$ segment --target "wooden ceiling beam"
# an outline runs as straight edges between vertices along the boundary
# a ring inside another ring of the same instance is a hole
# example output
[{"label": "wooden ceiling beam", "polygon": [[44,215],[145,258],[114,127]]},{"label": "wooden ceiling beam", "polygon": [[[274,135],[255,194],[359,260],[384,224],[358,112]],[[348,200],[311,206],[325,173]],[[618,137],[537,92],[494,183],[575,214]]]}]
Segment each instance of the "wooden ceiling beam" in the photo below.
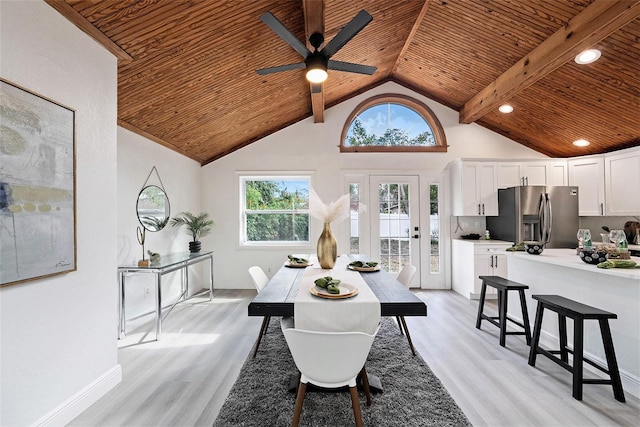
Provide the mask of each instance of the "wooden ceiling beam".
[{"label": "wooden ceiling beam", "polygon": [[126,51],[119,46],[103,33],[99,30],[69,4],[63,0],[45,0],[45,2],[77,27],[103,46],[119,60],[132,61],[133,57],[129,55]]},{"label": "wooden ceiling beam", "polygon": [[621,0],[617,1],[601,0],[596,0],[573,18],[563,27],[557,31],[463,105],[459,114],[459,122],[467,124],[475,121],[496,108],[501,104],[572,59],[581,51],[588,48],[640,16],[640,0]]},{"label": "wooden ceiling beam", "polygon": [[[319,33],[324,35],[325,29],[324,21],[325,21],[325,0],[303,0],[303,9],[305,25],[305,32],[307,47],[313,51],[313,47],[309,42],[310,35],[314,33]],[[311,89],[311,83],[310,86],[311,105],[314,119],[314,123],[324,123],[324,86],[320,92],[314,93]]]},{"label": "wooden ceiling beam", "polygon": [[391,75],[394,75],[401,64],[402,59],[405,55],[415,36],[426,14],[429,7],[430,0],[425,0],[420,12],[417,17],[409,34],[394,64],[391,71]]}]

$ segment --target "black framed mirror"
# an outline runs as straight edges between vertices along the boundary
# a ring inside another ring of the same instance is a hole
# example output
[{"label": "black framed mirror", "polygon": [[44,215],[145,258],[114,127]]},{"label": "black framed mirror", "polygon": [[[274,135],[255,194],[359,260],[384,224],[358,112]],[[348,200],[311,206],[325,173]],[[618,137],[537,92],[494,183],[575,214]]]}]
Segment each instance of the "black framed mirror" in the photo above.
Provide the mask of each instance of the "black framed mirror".
[{"label": "black framed mirror", "polygon": [[147,231],[154,232],[162,230],[168,223],[170,216],[170,205],[169,200],[164,189],[155,185],[148,185],[141,190],[138,197],[136,206],[137,216],[140,223]]}]

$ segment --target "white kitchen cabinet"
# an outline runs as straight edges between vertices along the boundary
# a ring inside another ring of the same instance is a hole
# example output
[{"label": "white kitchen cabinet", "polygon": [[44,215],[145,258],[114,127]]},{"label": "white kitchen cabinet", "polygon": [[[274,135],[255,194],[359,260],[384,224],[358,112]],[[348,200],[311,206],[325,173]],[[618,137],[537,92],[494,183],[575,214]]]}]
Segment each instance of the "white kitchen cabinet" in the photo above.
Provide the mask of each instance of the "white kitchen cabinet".
[{"label": "white kitchen cabinet", "polygon": [[497,182],[498,188],[505,188],[524,185],[524,182],[521,162],[501,162],[497,164]]},{"label": "white kitchen cabinet", "polygon": [[568,160],[569,184],[579,186],[579,216],[599,216],[604,215],[613,216],[640,215],[640,198],[637,190],[640,186],[640,147],[605,155],[587,156]]},{"label": "white kitchen cabinet", "polygon": [[[452,242],[452,289],[466,297],[472,299],[478,299],[480,295],[482,281],[478,277],[481,275],[493,275],[507,278],[507,256],[503,251],[513,245],[510,242],[477,240],[479,241],[453,239]],[[495,294],[495,289],[489,287],[486,292]]]},{"label": "white kitchen cabinet", "polygon": [[536,185],[545,186],[560,186],[567,185],[567,181],[566,162],[562,160],[557,161],[533,161],[511,162],[496,162],[498,188],[506,188],[516,186]]},{"label": "white kitchen cabinet", "polygon": [[492,162],[484,162],[456,161],[451,168],[451,172],[453,215],[458,216],[493,216],[498,215],[497,186],[496,165]]},{"label": "white kitchen cabinet", "polygon": [[630,215],[640,215],[640,148],[627,152],[620,154],[604,155],[605,208],[606,215],[615,215],[619,216]]},{"label": "white kitchen cabinet", "polygon": [[568,173],[567,162],[564,160],[560,160],[558,161],[550,161],[546,172],[547,180],[547,185],[552,186],[568,186]]},{"label": "white kitchen cabinet", "polygon": [[569,185],[579,187],[579,216],[598,216],[605,215],[605,194],[604,171],[604,158],[601,156],[587,156],[589,157],[577,158],[567,160]]}]

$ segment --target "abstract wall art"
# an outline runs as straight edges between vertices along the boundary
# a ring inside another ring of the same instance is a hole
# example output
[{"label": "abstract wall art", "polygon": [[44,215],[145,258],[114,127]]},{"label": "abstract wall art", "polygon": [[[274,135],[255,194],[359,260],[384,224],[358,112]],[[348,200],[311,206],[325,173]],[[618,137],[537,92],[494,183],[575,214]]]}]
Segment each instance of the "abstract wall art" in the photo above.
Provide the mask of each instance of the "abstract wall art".
[{"label": "abstract wall art", "polygon": [[76,270],[75,190],[75,111],[0,78],[0,287],[69,272]]}]

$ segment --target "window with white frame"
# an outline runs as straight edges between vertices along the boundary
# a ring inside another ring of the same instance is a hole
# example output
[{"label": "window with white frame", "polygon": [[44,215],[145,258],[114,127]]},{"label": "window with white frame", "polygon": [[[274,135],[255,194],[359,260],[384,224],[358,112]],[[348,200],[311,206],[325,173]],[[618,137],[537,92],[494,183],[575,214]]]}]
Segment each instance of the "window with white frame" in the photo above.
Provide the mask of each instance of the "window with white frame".
[{"label": "window with white frame", "polygon": [[309,211],[309,198],[310,176],[242,176],[240,180],[241,190],[241,202],[242,230],[241,243],[245,245],[272,245],[295,244],[308,244],[310,220]]}]

